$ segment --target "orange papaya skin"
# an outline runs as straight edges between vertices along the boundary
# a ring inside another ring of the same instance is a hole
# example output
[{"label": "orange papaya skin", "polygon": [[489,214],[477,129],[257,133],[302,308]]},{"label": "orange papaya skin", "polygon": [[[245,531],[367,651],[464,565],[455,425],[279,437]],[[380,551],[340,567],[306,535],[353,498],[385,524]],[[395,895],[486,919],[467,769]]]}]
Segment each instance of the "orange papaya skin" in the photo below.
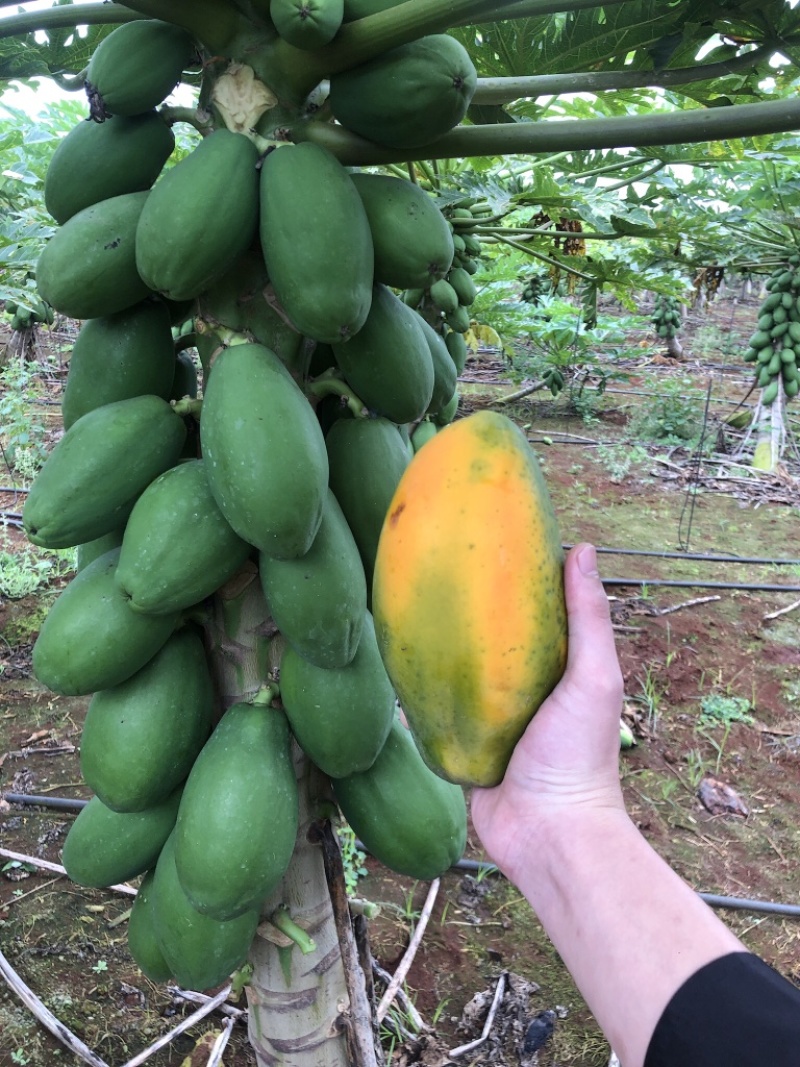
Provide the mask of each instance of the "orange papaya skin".
[{"label": "orange papaya skin", "polygon": [[504,415],[484,410],[442,429],[414,458],[399,483],[381,532],[373,585],[373,610],[380,651],[422,756],[431,768],[444,779],[465,785],[493,786],[501,781],[513,749],[532,716],[560,679],[566,663],[567,628],[563,586],[563,553],[557,521],[537,461],[522,432]]}]

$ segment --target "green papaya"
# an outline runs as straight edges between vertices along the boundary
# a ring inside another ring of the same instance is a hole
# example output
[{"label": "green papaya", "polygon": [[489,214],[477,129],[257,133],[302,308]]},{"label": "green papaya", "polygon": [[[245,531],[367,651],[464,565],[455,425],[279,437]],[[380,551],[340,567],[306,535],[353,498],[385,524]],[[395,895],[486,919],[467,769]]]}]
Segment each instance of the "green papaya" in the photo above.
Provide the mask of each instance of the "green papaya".
[{"label": "green papaya", "polygon": [[458,306],[455,311],[445,314],[445,320],[448,326],[455,332],[463,334],[469,331],[471,322],[469,313],[466,308],[462,306]]},{"label": "green papaya", "polygon": [[468,348],[466,342],[462,333],[450,330],[446,335],[445,340],[446,346],[455,366],[457,375],[461,375],[465,367],[468,356]]},{"label": "green papaya", "polygon": [[429,407],[434,386],[434,369],[430,351],[417,313],[406,305],[385,286],[378,284],[374,288],[370,312],[362,329],[347,342],[333,345],[337,362],[348,384],[369,409],[397,423],[411,422],[421,417]]},{"label": "green papaya", "polygon": [[173,383],[170,393],[170,399],[178,400],[186,398],[196,399],[198,395],[199,384],[197,371],[192,357],[185,351],[180,351],[175,359]]},{"label": "green papaya", "polygon": [[419,321],[426,339],[431,357],[434,374],[434,383],[432,396],[428,408],[428,413],[435,413],[442,409],[451,399],[456,388],[457,380],[456,369],[444,339],[441,334],[430,325],[421,315]]},{"label": "green papaya", "polygon": [[344,15],[344,0],[270,0],[270,16],[279,35],[290,44],[299,49],[313,50],[329,43],[337,33],[342,23]]},{"label": "green papaya", "polygon": [[[410,181],[387,175],[356,173],[351,176],[366,211],[372,234],[375,256],[375,280],[391,287],[413,290],[426,289],[447,273],[452,263],[454,251],[453,237],[445,219],[430,195]],[[416,304],[407,299],[410,306],[416,306],[423,295],[420,291]]]},{"label": "green papaya", "polygon": [[766,406],[770,406],[777,399],[780,382],[778,380],[774,380],[764,388],[761,399],[763,404]]},{"label": "green papaya", "polygon": [[418,425],[411,436],[412,447],[415,453],[434,437],[438,431],[436,424],[429,420],[425,420]]},{"label": "green papaya", "polygon": [[442,874],[461,857],[466,841],[466,807],[462,787],[444,781],[428,768],[419,753],[409,731],[395,717],[388,737],[378,757],[367,771],[334,781],[334,794],[345,818],[370,853],[393,871],[419,880],[430,880]]},{"label": "green papaya", "polygon": [[155,921],[152,890],[155,869],[151,869],[144,877],[139,887],[128,921],[127,932],[128,948],[130,953],[140,970],[147,978],[156,983],[165,982],[173,978],[173,973],[164,959],[155,931]]},{"label": "green papaya", "polygon": [[39,257],[36,270],[39,295],[62,314],[74,319],[91,319],[114,314],[142,301],[151,291],[137,272],[135,252],[136,229],[149,193],[135,192],[112,197],[83,209],[71,217],[48,241]]},{"label": "green papaya", "polygon": [[126,525],[116,577],[118,587],[134,611],[160,615],[186,609],[210,596],[236,573],[251,553],[251,546],[234,532],[217,505],[210,489],[203,460],[189,460],[167,471],[152,482],[137,500]]},{"label": "green papaya", "polygon": [[330,486],[340,505],[359,549],[370,589],[380,533],[390,503],[402,475],[410,460],[409,452],[396,426],[385,418],[338,420],[331,428],[326,439],[330,468]]},{"label": "green papaya", "polygon": [[477,84],[477,73],[466,49],[452,37],[444,33],[420,38],[381,54],[372,60],[331,77],[329,102],[334,116],[344,127],[377,144],[396,149],[418,148],[438,138],[460,123],[466,114]]},{"label": "green papaya", "polygon": [[70,358],[68,375],[62,399],[62,416],[65,429],[69,429],[80,417],[92,410],[117,401],[147,394],[158,396],[166,400],[170,397],[175,373],[175,356],[167,308],[157,301],[145,301],[111,316],[91,319],[84,323],[74,344]]},{"label": "green papaya", "polygon": [[791,399],[797,396],[800,391],[800,379],[793,379],[785,382],[785,393],[787,398]]},{"label": "green papaya", "polygon": [[434,305],[441,311],[447,314],[455,312],[459,306],[459,299],[457,293],[447,280],[442,278],[432,284],[430,291],[430,297]]},{"label": "green papaya", "polygon": [[212,328],[217,325],[245,334],[274,352],[287,367],[293,367],[303,342],[302,336],[284,321],[266,298],[269,282],[263,258],[257,251],[248,251],[208,290],[198,297],[198,312],[201,319]]},{"label": "green papaya", "polygon": [[92,541],[77,546],[76,572],[80,572],[96,559],[108,552],[119,549],[122,543],[124,528],[120,527]]},{"label": "green papaya", "polygon": [[458,392],[456,391],[449,402],[437,413],[433,416],[435,424],[439,427],[444,427],[453,421],[457,412],[460,398]]},{"label": "green papaya", "polygon": [[308,142],[283,146],[267,155],[261,169],[261,208],[260,231],[263,254],[274,292],[288,317],[300,333],[319,342],[333,343],[347,340],[361,329],[369,311],[372,294],[374,251],[368,218],[350,175],[329,151]]},{"label": "green papaya", "polygon": [[159,105],[179,82],[183,71],[195,61],[196,47],[190,35],[183,29],[170,23],[157,20],[137,20],[119,26],[100,42],[92,54],[86,74],[86,87],[93,118],[100,123],[110,115],[134,116],[147,112]]},{"label": "green papaya", "polygon": [[339,505],[332,492],[328,489],[319,530],[308,552],[298,559],[278,560],[262,554],[259,565],[261,583],[272,618],[284,638],[300,655],[319,668],[341,668],[352,661],[360,640],[367,600],[366,580],[357,546]]},{"label": "green papaya", "polygon": [[395,694],[387,675],[378,649],[372,615],[365,613],[360,640],[353,661],[343,667],[327,669],[316,666],[288,645],[281,659],[280,676],[281,700],[294,735],[303,750],[324,773],[332,777],[341,777],[367,770],[373,764],[385,742],[394,716]]},{"label": "green papaya", "polygon": [[185,785],[175,832],[175,859],[179,881],[193,907],[204,914],[221,921],[231,920],[260,905],[281,881],[293,853],[298,826],[298,793],[288,725],[284,712],[270,707],[241,703],[228,709],[195,761]]},{"label": "green papaya", "polygon": [[221,128],[204,138],[198,146],[165,174],[152,191],[144,207],[136,233],[135,256],[137,271],[150,288],[174,301],[195,298],[225,273],[250,245],[257,232],[259,188],[257,169],[258,150],[248,137]]},{"label": "green papaya", "polygon": [[[259,923],[259,911],[255,909],[227,922],[221,922],[199,912],[191,905],[179,882],[175,862],[174,834],[170,834],[159,855],[151,888],[152,905],[156,937],[163,956],[175,979],[184,988],[201,991],[220,985],[245,961]],[[237,825],[242,826],[241,812],[236,812]]]},{"label": "green papaya", "polygon": [[166,642],[178,622],[178,616],[147,616],[133,612],[117,589],[114,577],[120,550],[114,550],[99,557],[77,574],[55,601],[41,628],[33,650],[34,672],[39,681],[53,691],[63,695],[84,695],[119,685],[145,666]]},{"label": "green papaya", "polygon": [[468,306],[475,302],[477,294],[477,290],[470,274],[462,268],[457,267],[450,271],[447,277],[447,280],[457,295],[459,303],[464,306]]},{"label": "green papaya", "polygon": [[127,518],[137,497],[153,479],[177,461],[186,438],[186,429],[181,419],[164,399],[154,396],[140,396],[105,405],[87,413],[68,430],[49,455],[34,481],[23,509],[23,525],[30,540],[37,545],[50,548],[70,547],[93,540],[118,528]]},{"label": "green papaya", "polygon": [[102,888],[127,881],[154,866],[163,845],[175,825],[180,798],[180,790],[176,790],[166,800],[146,810],[134,813],[117,813],[106,807],[98,797],[93,797],[80,812],[71,827],[64,842],[62,861],[70,879],[80,885],[95,888]]},{"label": "green papaya", "polygon": [[152,186],[175,147],[175,139],[171,128],[158,112],[150,111],[130,118],[120,117],[110,118],[101,123],[85,120],[72,129],[59,143],[47,168],[44,185],[45,208],[57,222],[63,224],[80,210],[114,196],[147,190]]},{"label": "green papaya", "polygon": [[206,472],[212,492],[223,515],[239,536],[265,553],[280,558],[296,558],[309,550],[321,522],[328,481],[328,465],[323,435],[310,404],[276,355],[259,344],[242,344],[224,350],[215,361],[206,387],[201,417],[200,433]]},{"label": "green papaya", "polygon": [[128,680],[110,689],[95,693],[90,703],[82,731],[80,751],[81,771],[85,782],[106,807],[118,812],[138,812],[157,805],[184,781],[211,731],[214,695],[202,640],[196,631],[187,627],[175,632],[150,661]]}]

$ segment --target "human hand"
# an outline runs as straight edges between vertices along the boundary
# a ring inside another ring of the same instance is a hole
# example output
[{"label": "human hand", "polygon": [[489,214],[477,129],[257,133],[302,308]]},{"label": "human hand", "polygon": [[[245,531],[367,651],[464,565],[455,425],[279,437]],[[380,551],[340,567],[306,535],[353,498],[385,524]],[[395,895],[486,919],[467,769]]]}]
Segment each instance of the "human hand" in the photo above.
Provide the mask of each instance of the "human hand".
[{"label": "human hand", "polygon": [[609,811],[625,815],[618,773],[619,747],[619,720],[622,707],[623,683],[615,648],[607,599],[598,573],[594,546],[583,544],[575,546],[566,558],[564,579],[568,619],[568,659],[564,676],[535,715],[515,749],[502,782],[492,789],[474,789],[472,796],[472,818],[476,831],[492,860],[515,882],[515,872],[539,850],[542,834],[551,830],[569,832],[568,825],[575,816]]}]

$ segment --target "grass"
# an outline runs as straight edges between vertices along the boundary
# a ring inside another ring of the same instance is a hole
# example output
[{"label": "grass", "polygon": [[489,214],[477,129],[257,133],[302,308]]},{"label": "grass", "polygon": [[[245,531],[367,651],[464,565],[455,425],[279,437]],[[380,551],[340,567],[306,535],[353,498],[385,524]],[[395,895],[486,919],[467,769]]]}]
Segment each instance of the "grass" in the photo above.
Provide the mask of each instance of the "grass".
[{"label": "grass", "polygon": [[0,549],[0,596],[12,600],[21,599],[48,587],[57,579],[68,576],[75,568],[75,549],[55,550],[42,550],[29,545],[12,549]]}]

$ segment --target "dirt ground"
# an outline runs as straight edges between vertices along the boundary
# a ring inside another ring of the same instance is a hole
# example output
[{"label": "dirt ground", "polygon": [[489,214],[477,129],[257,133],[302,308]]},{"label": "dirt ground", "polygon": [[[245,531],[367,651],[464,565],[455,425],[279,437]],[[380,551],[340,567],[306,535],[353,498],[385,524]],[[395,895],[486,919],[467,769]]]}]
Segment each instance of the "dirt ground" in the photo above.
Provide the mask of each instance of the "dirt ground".
[{"label": "dirt ground", "polygon": [[[689,318],[684,363],[676,365],[660,355],[652,334],[642,333],[637,356],[624,365],[629,377],[595,401],[589,420],[538,391],[509,411],[525,428],[542,460],[567,544],[588,538],[602,548],[682,553],[678,559],[604,552],[600,565],[611,601],[626,684],[625,716],[638,742],[619,759],[626,799],[634,820],[657,849],[698,892],[797,904],[800,837],[800,562],[776,563],[800,556],[800,464],[791,453],[776,476],[754,476],[735,456],[740,434],[722,422],[750,387],[745,366],[730,355],[752,332],[758,302],[728,298]],[[432,915],[404,988],[431,1031],[412,1041],[385,1029],[385,1047],[396,1063],[447,1063],[447,1051],[478,1034],[500,973],[509,972],[509,989],[490,1041],[460,1062],[515,1064],[528,1023],[543,1010],[555,1012],[553,1035],[537,1056],[540,1067],[596,1067],[607,1064],[611,1052],[538,922],[518,893],[500,877],[453,870],[443,877]],[[121,1064],[192,1010],[168,991],[144,979],[127,954],[124,918],[129,898],[80,888],[52,873],[10,865],[0,856],[0,947],[12,966],[62,1021],[110,1064]],[[40,595],[0,603],[0,788],[4,792],[84,798],[77,752],[87,700],[53,697],[31,675],[30,649],[56,585]],[[391,874],[369,858],[357,894],[382,906],[369,928],[372,951],[380,966],[391,973],[402,957],[429,887]],[[690,393],[701,416],[707,386],[712,386],[707,437],[720,449],[701,458],[674,443],[630,440],[630,428],[643,407],[655,408],[658,394],[676,383]],[[0,982],[0,1065],[76,1063],[39,1025],[5,984]],[[0,847],[57,862],[73,814],[0,801]],[[800,921],[745,909],[719,912],[744,942],[800,984]],[[485,354],[469,362],[463,378],[464,411],[494,402],[513,387],[503,362]],[[214,1016],[147,1062],[163,1067],[182,1064],[204,1032],[219,1032],[221,1016]],[[239,1023],[223,1060],[230,1067],[255,1064]],[[767,562],[714,562],[701,556],[730,554]],[[0,510],[19,512],[20,497],[4,492]],[[20,547],[19,533],[9,525],[0,548]],[[482,858],[472,834],[466,856]]]}]

